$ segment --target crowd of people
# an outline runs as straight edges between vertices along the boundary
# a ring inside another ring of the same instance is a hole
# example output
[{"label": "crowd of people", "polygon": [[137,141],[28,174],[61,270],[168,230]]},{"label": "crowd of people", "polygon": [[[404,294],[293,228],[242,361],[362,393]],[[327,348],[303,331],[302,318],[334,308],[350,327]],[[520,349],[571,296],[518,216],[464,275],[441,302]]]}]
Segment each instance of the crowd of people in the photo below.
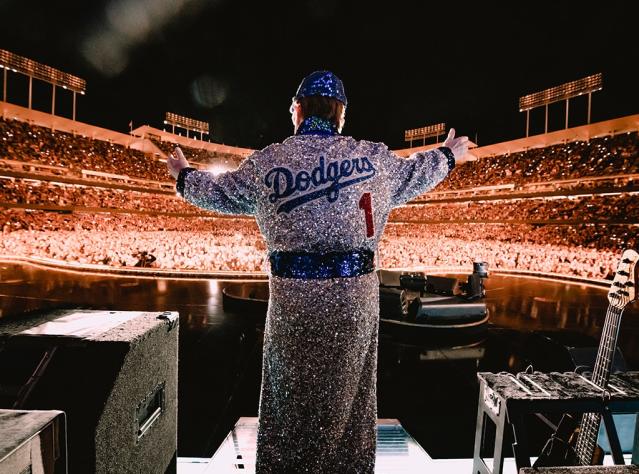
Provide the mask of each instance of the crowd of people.
[{"label": "crowd of people", "polygon": [[620,255],[616,252],[549,244],[521,243],[510,243],[490,239],[490,237],[474,239],[443,238],[434,231],[414,237],[402,235],[386,235],[380,243],[380,258],[384,268],[455,267],[472,268],[473,261],[486,261],[492,270],[506,269],[559,274],[601,279],[612,278]]},{"label": "crowd of people", "polygon": [[0,159],[6,159],[29,162],[35,162],[46,165],[67,168],[71,174],[78,174],[82,169],[134,177],[157,181],[169,181],[170,177],[165,164],[154,157],[137,150],[109,142],[46,128],[11,119],[0,119]]},{"label": "crowd of people", "polygon": [[[0,242],[0,254],[42,257],[71,262],[123,266],[139,266],[142,251],[154,258],[144,266],[168,269],[201,270],[266,271],[266,246],[253,219],[233,218],[195,218],[187,220],[179,217],[81,212],[62,213],[17,209],[3,211],[3,236]],[[389,223],[380,244],[380,265],[385,268],[403,268],[425,266],[461,266],[469,268],[475,260],[486,260],[492,269],[512,269],[565,274],[597,278],[610,278],[622,249],[636,244],[636,225],[567,225],[445,224]]]},{"label": "crowd of people", "polygon": [[[513,183],[519,185],[566,179],[639,173],[639,137],[636,131],[595,138],[588,141],[577,141],[469,161],[459,165],[435,190],[440,191]],[[165,165],[154,157],[120,145],[38,126],[11,119],[0,119],[0,158],[23,161],[31,161],[72,169],[85,169],[161,181],[170,181]],[[186,158],[201,163],[211,163],[223,160],[235,166],[242,158],[238,155],[211,151],[183,146]],[[151,139],[165,154],[173,151],[175,144],[167,141]]]},{"label": "crowd of people", "polygon": [[[501,220],[533,221],[564,220],[590,222],[608,221],[639,222],[639,203],[634,194],[625,193],[614,195],[593,195],[570,197],[561,196],[518,199],[480,200],[452,202],[439,202],[409,205],[394,209],[390,216],[390,221],[408,222],[435,221],[472,221],[477,222]],[[0,203],[47,205],[75,208],[93,208],[116,209],[122,211],[144,211],[158,213],[176,213],[194,215],[215,215],[215,213],[194,206],[172,193],[134,191],[116,188],[76,185],[30,179],[8,178],[0,177]]]},{"label": "crowd of people", "polygon": [[62,213],[16,209],[3,210],[3,231],[0,243],[0,255],[5,255],[46,258],[69,262],[115,266],[137,266],[142,255],[146,257],[146,266],[155,268],[193,270],[256,271],[262,267],[266,247],[254,221],[234,218],[198,218],[196,224],[177,217],[101,213],[97,214],[80,212]]},{"label": "crowd of people", "polygon": [[639,222],[639,202],[635,194],[624,193],[616,195],[600,195],[578,196],[569,198],[561,196],[549,198],[505,199],[485,201],[468,201],[411,205],[394,209],[390,216],[390,221],[473,221],[480,222],[485,221],[506,220],[529,221],[564,220],[589,222],[596,221],[610,221]]},{"label": "crowd of people", "polygon": [[468,161],[456,167],[444,181],[437,186],[436,191],[513,183],[519,185],[526,183],[542,182],[566,179],[621,174],[633,174],[639,172],[639,137],[637,131],[609,136],[594,138],[588,141],[577,141],[491,157],[486,157],[473,161]]},{"label": "crowd of people", "polygon": [[[236,168],[244,157],[240,155],[229,153],[211,151],[209,150],[196,148],[180,145],[180,148],[183,152],[187,161],[205,164],[213,164],[221,161]],[[154,138],[149,139],[163,152],[168,155],[173,152],[177,144],[169,141],[165,141]]]},{"label": "crowd of people", "polygon": [[77,185],[28,179],[17,179],[0,177],[0,203],[30,204],[60,206],[65,207],[82,207],[156,212],[163,213],[175,213],[205,215],[212,213],[192,205],[174,194],[135,191],[116,188]]},{"label": "crowd of people", "polygon": [[[407,205],[393,211],[380,244],[379,263],[384,268],[427,266],[470,266],[474,260],[486,260],[492,269],[515,269],[609,279],[622,249],[637,245],[636,231],[639,223],[639,209],[628,187],[633,179],[619,181],[614,175],[639,173],[639,141],[636,132],[520,152],[462,163],[433,191],[466,190],[482,186],[506,184],[512,189],[555,190],[554,180],[608,176],[605,192],[573,197],[547,195],[531,198],[472,200]],[[0,177],[0,204],[6,203],[1,213],[2,236],[0,254],[45,257],[64,261],[115,266],[140,266],[170,269],[199,270],[266,271],[266,247],[253,218],[227,218],[195,207],[170,192],[151,191],[145,192],[91,184],[82,185],[39,180],[37,173],[28,178]],[[73,171],[85,169],[161,181],[171,181],[163,161],[122,146],[10,120],[0,120],[0,163],[6,159],[57,166]],[[237,156],[224,156],[186,147],[184,151],[191,160],[207,163],[222,159],[233,161]],[[155,141],[164,152],[172,151],[174,143]],[[610,187],[619,186],[620,192],[610,195]],[[189,214],[184,218],[173,214]]]}]

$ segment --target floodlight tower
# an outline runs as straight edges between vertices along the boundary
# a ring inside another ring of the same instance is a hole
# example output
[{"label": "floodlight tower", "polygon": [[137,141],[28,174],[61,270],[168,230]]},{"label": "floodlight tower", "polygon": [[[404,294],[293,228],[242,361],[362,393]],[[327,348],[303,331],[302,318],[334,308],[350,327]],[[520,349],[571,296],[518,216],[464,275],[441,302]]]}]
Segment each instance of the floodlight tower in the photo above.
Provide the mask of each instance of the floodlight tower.
[{"label": "floodlight tower", "polygon": [[32,109],[32,97],[33,79],[41,80],[52,85],[52,97],[51,114],[55,116],[55,109],[56,87],[61,86],[63,89],[72,91],[73,97],[72,119],[76,121],[76,97],[77,93],[85,96],[86,88],[86,81],[78,77],[13,53],[0,48],[0,66],[3,70],[3,101],[7,102],[7,72],[10,71],[26,75],[29,79],[28,100],[28,108]]},{"label": "floodlight tower", "polygon": [[190,130],[200,133],[200,140],[203,140],[203,134],[209,134],[209,124],[206,122],[197,120],[169,112],[167,112],[165,117],[164,124],[171,125],[172,127],[172,133],[175,134],[175,128],[176,126],[184,128],[187,130],[187,139]]},{"label": "floodlight tower", "polygon": [[435,136],[438,143],[439,139],[439,135],[445,134],[445,123],[436,124],[414,129],[406,130],[405,133],[405,141],[407,141],[411,144],[409,145],[412,149],[412,144],[413,140],[422,139],[423,143],[421,144],[425,145],[425,139],[431,137]]},{"label": "floodlight tower", "polygon": [[564,100],[566,101],[565,118],[565,128],[568,128],[569,110],[569,99],[588,93],[588,102],[587,123],[590,124],[591,116],[591,103],[592,93],[602,89],[602,74],[598,73],[593,75],[577,80],[524,96],[519,99],[519,112],[526,111],[526,137],[529,137],[529,130],[530,110],[541,106],[545,106],[545,133],[548,133],[548,108],[549,104]]}]

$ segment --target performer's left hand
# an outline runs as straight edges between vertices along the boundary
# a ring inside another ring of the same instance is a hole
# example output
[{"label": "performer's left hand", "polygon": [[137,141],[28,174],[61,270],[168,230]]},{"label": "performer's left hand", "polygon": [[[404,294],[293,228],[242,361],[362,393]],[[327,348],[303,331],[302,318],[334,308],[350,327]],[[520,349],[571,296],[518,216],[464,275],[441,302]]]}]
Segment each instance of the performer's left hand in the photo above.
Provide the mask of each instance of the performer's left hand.
[{"label": "performer's left hand", "polygon": [[189,164],[180,148],[176,147],[173,153],[170,153],[167,158],[167,165],[169,172],[174,179],[177,179],[179,173],[184,167],[188,167]]},{"label": "performer's left hand", "polygon": [[463,156],[468,152],[468,137],[464,136],[459,137],[455,137],[455,129],[451,128],[447,137],[443,144],[444,147],[448,147],[452,152],[456,161]]}]

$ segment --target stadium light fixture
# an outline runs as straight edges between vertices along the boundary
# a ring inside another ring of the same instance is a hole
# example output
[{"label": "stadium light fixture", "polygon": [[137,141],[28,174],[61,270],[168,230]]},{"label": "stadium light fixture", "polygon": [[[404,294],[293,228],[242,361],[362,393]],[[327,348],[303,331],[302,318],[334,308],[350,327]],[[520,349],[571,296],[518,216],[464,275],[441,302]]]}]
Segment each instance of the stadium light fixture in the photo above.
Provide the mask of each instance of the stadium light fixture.
[{"label": "stadium light fixture", "polygon": [[598,73],[593,75],[544,90],[524,96],[519,98],[519,112],[527,112],[526,129],[526,136],[529,136],[529,118],[530,110],[538,107],[545,106],[546,111],[545,120],[545,134],[548,130],[548,106],[553,103],[566,100],[565,128],[568,128],[569,108],[569,99],[588,93],[588,114],[587,123],[590,124],[591,112],[591,97],[592,93],[603,89],[602,73]]},{"label": "stadium light fixture", "polygon": [[86,81],[78,77],[22,56],[15,54],[0,48],[0,66],[4,71],[3,94],[3,101],[6,101],[7,75],[7,70],[10,69],[14,72],[23,74],[29,77],[29,84],[28,107],[31,108],[32,102],[32,89],[33,79],[41,80],[52,85],[53,89],[52,98],[52,115],[55,115],[55,87],[60,86],[73,92],[73,119],[75,122],[76,110],[76,94],[85,95],[86,89]]},{"label": "stadium light fixture", "polygon": [[175,133],[175,127],[177,126],[186,129],[188,138],[188,132],[192,130],[200,133],[200,138],[201,140],[204,133],[209,134],[209,124],[206,122],[197,120],[187,117],[176,114],[175,113],[167,112],[165,118],[164,123],[172,126],[172,133]]},{"label": "stadium light fixture", "polygon": [[445,123],[436,124],[427,126],[414,129],[406,130],[405,133],[405,141],[410,142],[410,147],[412,147],[413,140],[423,139],[423,144],[425,144],[425,139],[433,136],[437,137],[437,142],[439,135],[445,134]]}]

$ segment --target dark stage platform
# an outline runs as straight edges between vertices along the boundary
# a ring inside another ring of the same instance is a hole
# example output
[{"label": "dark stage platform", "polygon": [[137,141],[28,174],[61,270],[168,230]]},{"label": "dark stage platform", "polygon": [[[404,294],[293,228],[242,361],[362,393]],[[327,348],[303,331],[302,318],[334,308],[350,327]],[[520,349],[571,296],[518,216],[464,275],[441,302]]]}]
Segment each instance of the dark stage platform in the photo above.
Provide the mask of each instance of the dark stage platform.
[{"label": "dark stage platform", "polygon": [[[571,362],[562,350],[563,346],[596,346],[607,309],[606,289],[582,284],[497,274],[493,271],[486,283],[486,301],[491,319],[485,331],[472,340],[457,340],[453,337],[411,342],[385,336],[380,339],[378,370],[378,418],[395,418],[433,459],[472,458],[478,395],[477,372],[520,371],[532,363],[540,371],[564,371]],[[22,312],[38,309],[66,307],[131,311],[178,311],[180,315],[178,456],[210,458],[240,418],[257,416],[261,369],[262,328],[257,315],[223,309],[222,288],[238,283],[213,280],[191,280],[98,275],[44,269],[16,263],[0,263],[0,317],[19,317]],[[639,368],[639,309],[631,304],[624,313],[619,344],[629,370]]]}]

